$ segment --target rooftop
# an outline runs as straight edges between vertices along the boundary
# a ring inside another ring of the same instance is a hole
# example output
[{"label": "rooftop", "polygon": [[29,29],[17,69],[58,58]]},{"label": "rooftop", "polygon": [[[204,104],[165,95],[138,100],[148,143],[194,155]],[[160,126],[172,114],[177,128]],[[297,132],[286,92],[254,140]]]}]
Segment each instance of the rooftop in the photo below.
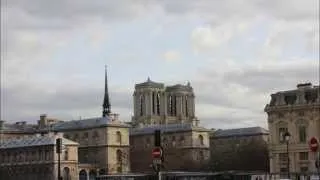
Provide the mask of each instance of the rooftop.
[{"label": "rooftop", "polygon": [[269,134],[269,131],[261,127],[250,127],[246,128],[230,129],[221,130],[221,129],[214,131],[214,137],[230,137],[239,136],[237,137],[244,136],[248,136],[261,135],[265,135]]},{"label": "rooftop", "polygon": [[57,123],[52,125],[51,130],[56,131],[67,130],[86,129],[100,127],[113,126],[126,127],[130,127],[128,124],[115,120],[109,117],[99,117],[95,118],[92,118],[80,120],[76,120],[61,122]]},{"label": "rooftop", "polygon": [[192,125],[193,124],[166,124],[162,125],[156,125],[145,127],[140,128],[136,128],[130,129],[130,135],[138,135],[149,134],[153,134],[155,130],[159,130],[163,133],[177,132],[182,131],[189,131],[193,130],[198,131],[205,131],[209,132],[209,130],[205,128],[201,127],[197,127]]},{"label": "rooftop", "polygon": [[[6,139],[1,141],[0,144],[0,149],[9,148],[29,147],[34,146],[40,146],[51,145],[55,145],[56,141],[56,139],[60,137],[61,136],[55,135],[51,133],[52,134],[40,135],[35,135],[31,137],[25,137],[18,139]],[[79,144],[75,142],[65,138],[62,138],[62,144],[65,145],[77,145]]]}]

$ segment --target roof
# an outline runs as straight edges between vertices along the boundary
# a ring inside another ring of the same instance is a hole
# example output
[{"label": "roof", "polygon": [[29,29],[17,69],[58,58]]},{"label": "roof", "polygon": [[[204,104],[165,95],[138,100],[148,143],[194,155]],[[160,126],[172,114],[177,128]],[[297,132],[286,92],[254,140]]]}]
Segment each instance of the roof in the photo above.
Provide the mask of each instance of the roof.
[{"label": "roof", "polygon": [[146,82],[140,83],[135,85],[135,88],[142,88],[149,87],[162,89],[164,88],[164,84],[162,83],[158,83],[150,80],[150,78],[148,78]]},{"label": "roof", "polygon": [[138,135],[149,134],[153,134],[155,130],[159,130],[163,133],[177,132],[186,131],[192,131],[190,130],[197,131],[204,131],[208,132],[211,130],[206,129],[206,128],[194,126],[191,124],[166,124],[164,125],[156,125],[145,127],[140,128],[136,128],[130,129],[130,135]]},{"label": "roof", "polygon": [[188,85],[184,85],[178,84],[172,86],[168,86],[166,87],[166,91],[178,91],[176,90],[181,91],[185,91],[192,92],[193,90],[194,89],[190,86],[189,82]]},{"label": "roof", "polygon": [[[57,137],[58,139],[59,137],[60,136],[49,134],[42,136],[41,135],[37,135],[30,137],[25,137],[18,139],[7,139],[0,142],[0,149],[9,148],[28,147],[36,146],[55,145]],[[78,143],[65,138],[60,137],[62,138],[62,144],[65,145],[79,145]]]},{"label": "roof", "polygon": [[127,127],[131,127],[127,124],[123,123],[119,121],[116,121],[109,117],[96,117],[98,118],[93,118],[80,120],[76,120],[61,122],[57,123],[52,125],[51,130],[55,131],[68,130],[84,129],[101,127],[112,126]]},{"label": "roof", "polygon": [[0,131],[6,133],[34,133],[37,129],[37,125],[30,124],[26,124],[26,122],[16,122],[18,123],[11,124],[3,123],[2,127],[0,127]]},{"label": "roof", "polygon": [[261,127],[249,127],[247,128],[229,129],[222,130],[220,129],[214,132],[214,137],[222,137],[241,136],[248,136],[261,135],[265,135],[269,134],[268,130],[265,129]]}]

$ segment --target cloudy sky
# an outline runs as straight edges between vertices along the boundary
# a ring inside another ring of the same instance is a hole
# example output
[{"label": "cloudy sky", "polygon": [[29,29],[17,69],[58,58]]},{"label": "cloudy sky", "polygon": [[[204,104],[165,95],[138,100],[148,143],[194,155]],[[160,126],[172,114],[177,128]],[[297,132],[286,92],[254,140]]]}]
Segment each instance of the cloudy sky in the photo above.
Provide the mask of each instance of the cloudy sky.
[{"label": "cloudy sky", "polygon": [[133,115],[132,96],[134,84],[146,81],[148,76],[154,81],[171,85],[179,83],[186,84],[188,80],[194,88],[196,99],[196,113],[203,126],[215,128],[235,128],[249,126],[257,126],[267,127],[264,107],[270,100],[270,94],[280,90],[294,89],[298,83],[311,82],[318,85],[319,79],[319,0],[168,0],[29,0],[1,0],[1,119],[8,121],[22,121],[35,122],[41,113],[46,113],[51,117],[67,120],[97,116],[101,116],[101,109],[104,87],[104,64],[109,66],[109,86],[113,112],[118,112],[123,120],[129,121]]}]

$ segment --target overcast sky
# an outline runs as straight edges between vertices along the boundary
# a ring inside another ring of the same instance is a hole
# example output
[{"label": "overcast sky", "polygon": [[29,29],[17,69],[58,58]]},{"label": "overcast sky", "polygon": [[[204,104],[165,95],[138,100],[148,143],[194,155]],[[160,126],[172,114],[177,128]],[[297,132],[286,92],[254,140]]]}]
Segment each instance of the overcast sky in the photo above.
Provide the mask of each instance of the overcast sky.
[{"label": "overcast sky", "polygon": [[196,99],[196,114],[203,126],[213,128],[234,128],[250,126],[258,126],[267,127],[266,114],[262,111],[270,99],[270,94],[282,90],[294,89],[298,83],[310,82],[317,85],[319,81],[319,0],[126,0],[1,0],[1,119],[11,122],[22,121],[35,122],[41,113],[47,113],[49,117],[68,120],[101,116],[104,85],[104,64],[109,66],[109,87],[113,112],[119,113],[123,120],[130,121],[133,114],[132,96],[135,83],[145,82],[149,76],[151,80],[169,85],[178,84],[186,84],[188,80],[194,88]]}]

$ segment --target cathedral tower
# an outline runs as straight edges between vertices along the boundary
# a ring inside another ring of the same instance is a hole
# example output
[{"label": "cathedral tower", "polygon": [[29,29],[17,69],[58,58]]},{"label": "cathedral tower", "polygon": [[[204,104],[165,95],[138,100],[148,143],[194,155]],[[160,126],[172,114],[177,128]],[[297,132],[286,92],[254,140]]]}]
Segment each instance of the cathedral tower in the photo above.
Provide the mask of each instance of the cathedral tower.
[{"label": "cathedral tower", "polygon": [[146,82],[135,85],[135,90],[133,95],[134,113],[132,120],[134,126],[142,126],[162,124],[184,124],[188,123],[193,124],[197,126],[199,122],[195,116],[195,106],[193,89],[190,85],[190,82],[186,85],[182,85],[178,84],[173,86],[169,86],[165,87],[163,83],[159,83],[151,81],[149,77]]}]

